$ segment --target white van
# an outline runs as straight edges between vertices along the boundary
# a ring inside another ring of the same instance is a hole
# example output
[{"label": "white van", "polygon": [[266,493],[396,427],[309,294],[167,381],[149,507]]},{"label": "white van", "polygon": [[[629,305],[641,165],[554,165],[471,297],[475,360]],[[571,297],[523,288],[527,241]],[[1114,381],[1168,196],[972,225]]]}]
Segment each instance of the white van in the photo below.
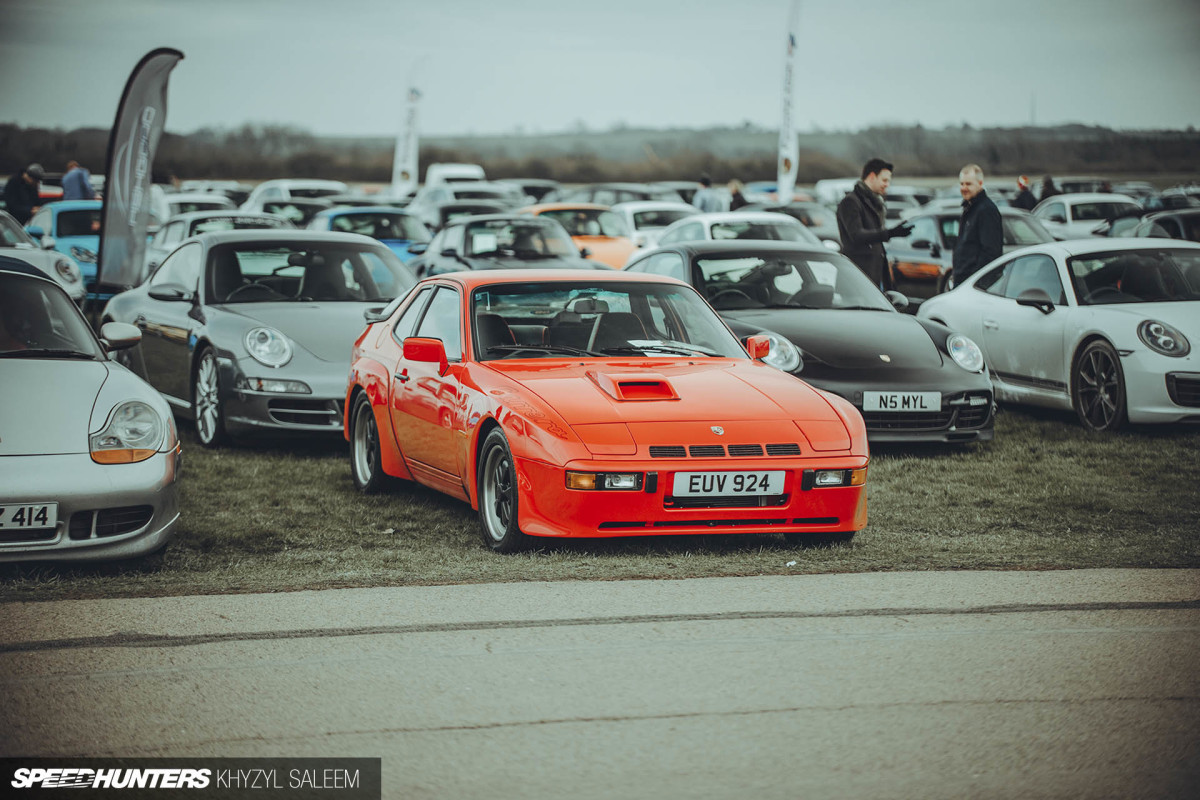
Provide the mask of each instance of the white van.
[{"label": "white van", "polygon": [[428,166],[425,177],[424,186],[431,187],[453,182],[476,181],[486,181],[485,171],[481,165],[465,163],[435,163]]}]

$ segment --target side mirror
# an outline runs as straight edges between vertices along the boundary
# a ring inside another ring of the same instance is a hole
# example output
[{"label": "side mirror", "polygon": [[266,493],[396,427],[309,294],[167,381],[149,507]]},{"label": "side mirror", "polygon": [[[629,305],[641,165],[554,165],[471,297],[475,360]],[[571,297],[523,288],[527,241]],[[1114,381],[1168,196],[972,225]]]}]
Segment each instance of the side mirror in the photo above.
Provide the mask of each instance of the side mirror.
[{"label": "side mirror", "polygon": [[1052,313],[1055,307],[1050,297],[1043,289],[1037,288],[1030,288],[1020,293],[1016,299],[1017,305],[1036,308],[1044,314],[1048,314]]},{"label": "side mirror", "polygon": [[448,258],[458,258],[458,252],[453,248],[446,248],[441,251],[440,256]]},{"label": "side mirror", "polygon": [[1056,213],[1049,214],[1046,218],[1047,221],[1055,223],[1065,223],[1066,219],[1064,215],[1056,212]]},{"label": "side mirror", "polygon": [[428,248],[428,243],[423,242],[421,243],[414,243],[409,245],[408,252],[415,255],[419,255],[426,252]]},{"label": "side mirror", "polygon": [[922,250],[932,250],[933,244],[930,240],[924,239],[918,239],[911,242],[910,245],[913,249]]},{"label": "side mirror", "polygon": [[746,349],[752,359],[760,360],[766,357],[770,352],[770,339],[766,336],[757,335],[749,337],[746,343]]},{"label": "side mirror", "polygon": [[891,290],[885,291],[885,296],[894,308],[898,311],[904,311],[909,306],[909,300],[905,295],[897,291]]},{"label": "side mirror", "polygon": [[29,226],[24,229],[31,238],[38,239],[46,235],[44,229],[40,226]]},{"label": "side mirror", "polygon": [[181,286],[174,284],[163,284],[155,287],[148,290],[148,296],[153,299],[161,301],[174,302],[189,302],[193,299],[193,295]]},{"label": "side mirror", "polygon": [[366,309],[363,313],[364,320],[369,324],[381,321],[387,318],[386,316],[381,313],[384,309],[383,305]]},{"label": "side mirror", "polygon": [[46,250],[53,250],[56,244],[55,239],[51,236],[45,234],[40,241],[41,247]]},{"label": "side mirror", "polygon": [[129,348],[138,344],[142,337],[141,331],[131,324],[118,322],[107,322],[101,328],[100,333],[101,343],[108,352]]},{"label": "side mirror", "polygon": [[411,337],[404,340],[403,347],[403,356],[406,360],[419,362],[436,363],[439,367],[438,375],[444,375],[448,368],[448,362],[443,342],[437,339],[418,337]]},{"label": "side mirror", "polygon": [[581,248],[579,252],[581,257],[586,258],[590,257],[592,254],[588,248],[584,247],[585,248]]}]

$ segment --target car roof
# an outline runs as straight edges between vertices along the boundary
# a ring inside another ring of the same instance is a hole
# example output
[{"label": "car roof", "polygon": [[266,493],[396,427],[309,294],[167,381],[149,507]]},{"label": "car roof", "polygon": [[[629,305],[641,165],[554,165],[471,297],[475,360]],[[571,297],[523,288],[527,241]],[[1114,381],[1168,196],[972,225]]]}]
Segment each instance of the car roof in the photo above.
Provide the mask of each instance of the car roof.
[{"label": "car roof", "polygon": [[609,270],[557,269],[506,269],[502,270],[468,270],[427,277],[421,282],[452,281],[468,291],[483,285],[506,284],[520,284],[544,282],[593,282],[620,283],[637,282],[688,285],[684,282],[667,276]]},{"label": "car roof", "polygon": [[1092,192],[1088,193],[1071,193],[1056,195],[1045,199],[1050,201],[1057,200],[1061,200],[1072,204],[1085,202],[1108,201],[1119,201],[1131,203],[1136,205],[1137,201],[1133,198],[1127,195],[1116,193],[1101,193]]},{"label": "car roof", "polygon": [[602,204],[583,202],[555,202],[527,206],[519,209],[519,213],[534,214],[539,214],[546,211],[573,210],[609,210],[610,206]]},{"label": "car roof", "polygon": [[1181,248],[1200,251],[1200,243],[1171,239],[1154,238],[1150,239],[1093,237],[1086,239],[1075,239],[1032,246],[1021,252],[1045,248],[1047,253],[1056,248],[1068,257],[1103,252],[1147,250],[1177,249]]},{"label": "car roof", "polygon": [[648,210],[689,210],[698,212],[695,207],[680,201],[658,200],[636,200],[618,203],[611,206],[611,210],[626,210],[633,212]]},{"label": "car roof", "polygon": [[95,210],[102,207],[104,201],[98,200],[67,200],[63,201],[58,201],[48,204],[47,207],[56,211],[89,210]]},{"label": "car roof", "polygon": [[805,242],[786,242],[775,240],[759,240],[739,239],[737,240],[696,240],[665,245],[643,251],[648,254],[662,252],[668,250],[675,250],[698,256],[709,255],[724,255],[732,253],[752,251],[769,252],[800,252],[818,254],[824,256],[837,255],[822,245],[816,245]]},{"label": "car roof", "polygon": [[172,216],[167,222],[172,223],[179,221],[190,222],[203,219],[236,217],[243,218],[255,218],[286,221],[284,217],[269,212],[253,211],[242,211],[235,207],[231,208],[213,209],[208,210],[187,212]]},{"label": "car roof", "polygon": [[315,215],[318,217],[329,217],[351,215],[370,213],[383,213],[396,214],[408,216],[413,216],[413,213],[398,206],[380,205],[378,206],[370,206],[336,207],[324,210]]},{"label": "car roof", "polygon": [[372,245],[379,245],[378,240],[360,234],[302,229],[292,229],[277,228],[273,229],[249,229],[229,231],[207,232],[190,237],[189,241],[198,241],[209,247],[222,244],[245,242],[270,241],[321,242],[341,242],[368,243]]},{"label": "car roof", "polygon": [[519,222],[527,224],[535,220],[540,224],[557,224],[557,222],[549,218],[545,220],[539,220],[533,215],[518,213],[514,211],[505,213],[473,215],[453,220],[447,224],[447,226],[460,224],[464,222],[499,221]]},{"label": "car roof", "polygon": [[693,222],[700,221],[705,223],[739,221],[746,221],[751,220],[785,222],[789,224],[799,224],[794,218],[781,212],[761,211],[747,211],[740,210],[732,211],[699,213],[673,223],[681,225],[687,222]]},{"label": "car roof", "polygon": [[1145,219],[1151,221],[1159,218],[1173,216],[1193,216],[1200,215],[1200,207],[1182,207],[1184,208],[1164,209],[1148,213],[1144,215]]},{"label": "car roof", "polygon": [[[906,221],[910,222],[915,219],[922,217],[932,216],[940,218],[961,217],[961,209],[953,207],[927,209],[923,208],[906,217]],[[1027,217],[1033,217],[1031,213],[1023,209],[1007,206],[998,206],[997,209],[1002,216]]]}]

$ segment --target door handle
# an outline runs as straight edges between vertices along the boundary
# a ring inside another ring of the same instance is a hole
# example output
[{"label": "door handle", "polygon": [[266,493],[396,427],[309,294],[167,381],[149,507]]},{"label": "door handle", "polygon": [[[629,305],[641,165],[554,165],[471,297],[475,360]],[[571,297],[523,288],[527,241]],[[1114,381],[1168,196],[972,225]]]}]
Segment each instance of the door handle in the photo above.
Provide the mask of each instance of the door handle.
[{"label": "door handle", "polygon": [[402,373],[397,373],[394,377],[401,383],[406,383],[410,380],[410,376],[409,376],[406,371]]},{"label": "door handle", "polygon": [[983,326],[985,329],[998,330],[1000,326],[996,321],[987,319],[983,319]]}]

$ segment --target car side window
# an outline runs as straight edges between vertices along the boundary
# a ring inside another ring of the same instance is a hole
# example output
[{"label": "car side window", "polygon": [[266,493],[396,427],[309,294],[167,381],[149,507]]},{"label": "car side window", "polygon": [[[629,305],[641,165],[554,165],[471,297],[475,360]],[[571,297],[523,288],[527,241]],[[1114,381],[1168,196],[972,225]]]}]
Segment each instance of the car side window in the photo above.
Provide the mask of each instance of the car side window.
[{"label": "car side window", "polygon": [[703,239],[703,226],[699,223],[690,223],[684,225],[662,237],[659,244],[666,244],[684,241]]},{"label": "car side window", "polygon": [[167,284],[177,285],[193,293],[197,292],[199,279],[202,247],[199,243],[191,243],[177,250],[164,260],[149,282],[153,286],[159,286]]},{"label": "car side window", "polygon": [[444,286],[437,288],[420,322],[414,335],[420,337],[442,340],[448,361],[458,361],[462,359],[461,320],[461,302],[457,291]]},{"label": "car side window", "polygon": [[972,285],[975,289],[1001,297],[1005,296],[1004,290],[1012,263],[1009,261],[986,272]]},{"label": "car side window", "polygon": [[168,225],[166,229],[166,235],[164,241],[167,246],[172,245],[177,243],[182,240],[183,223],[176,222]]},{"label": "car side window", "polygon": [[1012,261],[1006,286],[1003,295],[1013,300],[1027,290],[1036,288],[1045,291],[1054,304],[1065,304],[1065,295],[1055,261],[1051,257],[1039,254],[1018,258]]},{"label": "car side window", "polygon": [[1039,218],[1045,219],[1058,218],[1064,221],[1068,218],[1065,204],[1057,202],[1053,202],[1046,206],[1038,208],[1036,214]]},{"label": "car side window", "polygon": [[412,335],[412,331],[421,311],[433,290],[424,287],[412,300],[398,318],[392,330],[392,334],[396,341],[402,343],[404,339]]},{"label": "car side window", "polygon": [[683,258],[680,254],[673,252],[656,254],[644,262],[644,271],[652,274],[668,276],[687,282],[688,278]]}]

